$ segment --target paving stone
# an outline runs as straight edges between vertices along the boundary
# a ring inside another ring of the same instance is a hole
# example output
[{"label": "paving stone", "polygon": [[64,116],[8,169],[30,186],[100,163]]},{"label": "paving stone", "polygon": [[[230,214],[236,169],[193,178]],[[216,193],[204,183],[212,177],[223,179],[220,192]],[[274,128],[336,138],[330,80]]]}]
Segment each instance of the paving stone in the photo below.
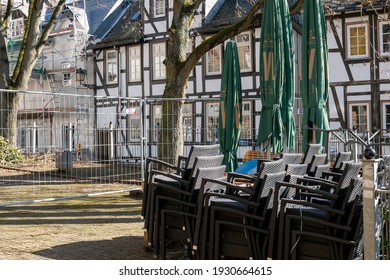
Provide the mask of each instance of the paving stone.
[{"label": "paving stone", "polygon": [[80,260],[120,260],[153,259],[153,252],[146,252],[143,248],[143,222],[140,217],[141,200],[137,196],[131,197],[122,193],[85,198],[38,203],[33,203],[7,207],[0,207],[0,260],[35,260],[43,259]]}]

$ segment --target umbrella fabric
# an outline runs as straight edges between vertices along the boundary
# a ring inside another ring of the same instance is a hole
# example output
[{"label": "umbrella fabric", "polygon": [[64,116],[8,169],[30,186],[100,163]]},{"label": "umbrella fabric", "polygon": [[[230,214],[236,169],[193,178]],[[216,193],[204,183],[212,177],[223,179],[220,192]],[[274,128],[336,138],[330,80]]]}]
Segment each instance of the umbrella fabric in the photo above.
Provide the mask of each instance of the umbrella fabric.
[{"label": "umbrella fabric", "polygon": [[226,165],[226,171],[229,172],[233,171],[238,167],[237,150],[241,132],[242,114],[242,91],[240,69],[237,46],[235,41],[229,41],[226,46],[222,70],[221,89],[220,99],[219,122],[219,127],[218,134],[221,151],[224,155],[223,164]]},{"label": "umbrella fabric", "polygon": [[282,98],[281,110],[282,118],[285,130],[285,140],[287,151],[295,150],[295,130],[296,130],[293,110],[294,106],[295,94],[295,53],[294,46],[293,33],[290,15],[289,8],[287,0],[281,0],[280,3],[282,24],[283,30],[284,49],[285,61],[285,69],[284,73],[285,75],[284,87]]},{"label": "umbrella fabric", "polygon": [[[308,131],[307,127],[313,127],[325,130],[329,128],[328,115],[326,105],[328,97],[328,88],[329,84],[328,75],[328,49],[326,37],[326,29],[323,9],[320,0],[314,0],[310,1],[305,1],[304,8],[304,15],[302,37],[302,41],[301,86],[300,86],[304,112],[302,125],[303,149],[305,151],[313,136],[312,130]],[[320,143],[323,147],[326,142],[326,133],[318,131],[316,131],[316,143]]]},{"label": "umbrella fabric", "polygon": [[283,54],[284,45],[283,34],[282,17],[280,7],[280,0],[267,0],[265,2],[261,27],[260,50],[260,87],[262,106],[257,141],[257,145],[264,145],[267,140],[271,139],[274,154],[281,152],[283,148],[283,123],[281,111],[282,96],[283,92],[284,70],[284,64],[285,58]]}]

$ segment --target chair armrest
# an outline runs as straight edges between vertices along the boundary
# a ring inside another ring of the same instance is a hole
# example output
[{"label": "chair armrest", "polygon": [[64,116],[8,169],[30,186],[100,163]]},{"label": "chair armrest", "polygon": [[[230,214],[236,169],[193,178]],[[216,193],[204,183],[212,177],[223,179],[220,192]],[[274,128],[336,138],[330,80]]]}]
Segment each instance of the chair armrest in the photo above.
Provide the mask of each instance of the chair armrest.
[{"label": "chair armrest", "polygon": [[160,183],[156,183],[152,185],[154,186],[152,187],[157,187],[158,189],[162,189],[164,190],[173,192],[182,195],[191,197],[190,196],[194,195],[192,194],[194,193],[190,192],[186,191],[186,190],[175,187],[168,184]]},{"label": "chair armrest", "polygon": [[331,228],[345,231],[350,232],[352,229],[352,227],[348,226],[341,225],[337,223],[330,222],[325,220],[313,217],[308,216],[292,215],[286,215],[286,221],[290,223],[290,222],[294,220],[297,221],[305,221],[310,222],[310,226],[314,224],[326,226]]},{"label": "chair armrest", "polygon": [[331,177],[329,176],[340,178],[342,174],[337,172],[327,171],[323,171],[322,174],[322,178]]},{"label": "chair armrest", "polygon": [[297,178],[297,184],[302,184],[300,183],[311,185],[320,185],[321,187],[337,190],[340,188],[336,182],[329,181],[325,179],[321,178],[308,177],[304,176],[304,177]]},{"label": "chair armrest", "polygon": [[[159,205],[161,200],[168,201],[175,204],[185,206],[190,207],[195,209],[197,204],[186,201],[179,199],[167,196],[161,195],[157,195],[156,198],[156,205]],[[158,211],[163,210],[165,209],[161,209],[161,207],[159,209],[155,209]]]},{"label": "chair armrest", "polygon": [[168,163],[158,159],[152,158],[147,158],[146,163],[146,167],[147,171],[150,171],[150,167],[151,163],[155,163],[156,164],[162,165],[167,168],[172,169],[179,173],[183,172],[183,169],[178,166]]},{"label": "chair armrest", "polygon": [[[152,178],[156,175],[161,175],[165,177],[167,177],[174,180],[179,182],[180,183],[184,185],[189,185],[190,183],[190,181],[184,179],[178,175],[177,174],[169,173],[162,171],[156,170],[152,170],[150,174],[150,178]],[[151,183],[155,184],[154,182]]]},{"label": "chair armrest", "polygon": [[317,189],[313,189],[307,186],[303,185],[290,183],[284,182],[276,182],[275,187],[275,196],[279,197],[278,193],[282,187],[293,188],[300,191],[304,191],[304,195],[312,194],[325,198],[332,200],[338,199],[338,195],[321,190]]},{"label": "chair armrest", "polygon": [[203,178],[202,181],[200,189],[200,194],[206,193],[205,192],[205,187],[207,183],[211,183],[220,185],[225,187],[226,189],[225,193],[227,194],[231,194],[234,192],[239,193],[237,192],[242,192],[246,193],[250,195],[254,193],[250,188],[243,187],[239,185],[236,185],[232,183],[218,180],[218,179],[207,178]]},{"label": "chair armrest", "polygon": [[345,213],[344,211],[333,208],[323,204],[319,204],[317,203],[300,200],[282,199],[281,200],[281,204],[280,211],[285,208],[286,204],[291,204],[305,206],[315,208],[328,212],[329,214],[333,214],[342,215]]},{"label": "chair armrest", "polygon": [[256,178],[256,176],[245,174],[237,173],[233,172],[229,172],[227,176],[227,181],[229,182],[233,182],[233,180],[238,179],[246,180],[251,183],[255,182]]}]

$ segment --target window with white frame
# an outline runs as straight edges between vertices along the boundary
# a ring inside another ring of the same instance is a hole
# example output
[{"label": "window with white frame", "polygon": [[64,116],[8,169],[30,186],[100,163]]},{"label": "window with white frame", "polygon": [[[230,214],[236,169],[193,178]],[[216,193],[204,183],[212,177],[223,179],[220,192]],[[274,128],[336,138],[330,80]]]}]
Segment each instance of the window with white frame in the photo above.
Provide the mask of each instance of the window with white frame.
[{"label": "window with white frame", "polygon": [[[62,84],[64,87],[71,86],[71,73],[67,72],[63,72],[62,75]],[[65,71],[69,69],[71,66],[72,65],[68,62],[62,62],[61,64],[61,68]]]},{"label": "window with white frame", "polygon": [[387,133],[390,133],[390,103],[384,103],[383,117],[383,129],[385,129]]},{"label": "window with white frame", "polygon": [[23,37],[24,31],[24,18],[16,18],[18,19],[13,19],[10,23],[9,29],[9,33],[12,39],[19,39]]},{"label": "window with white frame", "polygon": [[390,22],[386,22],[380,22],[379,26],[379,30],[380,50],[381,55],[389,56],[390,54]]},{"label": "window with white frame", "polygon": [[153,64],[153,79],[156,80],[165,79],[166,77],[166,68],[163,62],[165,62],[164,61],[166,57],[166,47],[165,43],[160,43],[158,44],[154,44],[152,48]]},{"label": "window with white frame", "polygon": [[349,120],[350,128],[354,129],[357,133],[362,134],[368,131],[369,129],[369,123],[370,119],[369,118],[370,114],[369,109],[369,103],[364,102],[360,103],[351,102],[348,107],[349,109]]},{"label": "window with white frame", "polygon": [[210,103],[206,103],[206,141],[209,142],[216,143],[218,138],[219,115],[219,103],[217,102],[208,102]]},{"label": "window with white frame", "polygon": [[140,46],[135,46],[137,47],[133,47],[129,48],[129,81],[132,82],[136,82],[141,81],[141,55]]},{"label": "window with white frame", "polygon": [[240,64],[240,68],[242,72],[246,72],[252,70],[251,39],[251,34],[250,32],[246,32],[236,36],[236,40]]},{"label": "window with white frame", "polygon": [[239,138],[246,139],[252,139],[252,106],[251,101],[243,101],[242,106],[242,124],[241,137]]},{"label": "window with white frame", "polygon": [[347,25],[347,45],[348,43],[347,52],[347,57],[350,59],[360,58],[364,58],[369,56],[368,37],[369,36],[368,31],[368,26],[365,22],[360,24],[355,24]]},{"label": "window with white frame", "polygon": [[127,119],[126,117],[127,123],[127,137],[128,141],[136,141],[140,139],[141,135],[141,108],[137,106],[138,107],[132,107],[126,108],[126,113]]},{"label": "window with white frame", "polygon": [[[183,104],[182,111],[183,136],[184,140],[185,141],[192,142],[193,140],[193,105],[188,103],[187,104]],[[152,121],[152,137],[153,141],[157,142],[159,140],[161,128],[162,116],[162,106],[160,105],[155,105],[153,106]]]},{"label": "window with white frame", "polygon": [[385,102],[383,103],[382,104],[382,123],[383,135],[385,142],[389,143],[390,141],[390,104],[389,102]]},{"label": "window with white frame", "polygon": [[107,51],[106,54],[106,78],[107,84],[114,83],[116,83],[118,80],[117,58],[117,51],[115,50],[111,50],[113,51]]},{"label": "window with white frame", "polygon": [[165,16],[165,0],[154,0],[154,16],[156,17],[160,17]]},{"label": "window with white frame", "polygon": [[208,51],[206,57],[206,74],[210,75],[219,74],[221,73],[221,56],[222,54],[220,45],[219,45],[214,48]]}]

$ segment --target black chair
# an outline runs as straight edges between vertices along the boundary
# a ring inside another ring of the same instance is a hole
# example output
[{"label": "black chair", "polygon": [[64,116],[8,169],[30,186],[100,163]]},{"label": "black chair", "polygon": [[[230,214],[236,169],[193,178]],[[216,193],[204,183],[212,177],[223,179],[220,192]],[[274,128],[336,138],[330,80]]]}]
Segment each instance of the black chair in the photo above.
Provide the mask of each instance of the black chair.
[{"label": "black chair", "polygon": [[203,178],[215,178],[219,180],[227,180],[224,175],[226,166],[222,165],[211,167],[198,167],[194,177],[194,181],[191,185],[191,189],[183,190],[179,189],[175,189],[172,191],[176,192],[176,196],[167,196],[167,193],[157,194],[155,200],[155,218],[156,216],[155,225],[156,229],[155,233],[154,244],[155,256],[157,257],[160,252],[159,248],[162,248],[162,258],[166,259],[166,248],[167,240],[181,241],[187,243],[188,252],[187,257],[191,256],[191,252],[194,228],[198,203],[199,192],[223,192],[224,188],[218,185],[216,186],[209,184],[201,189],[201,185]]},{"label": "black chair", "polygon": [[285,218],[284,233],[285,239],[283,243],[284,245],[282,259],[329,259],[333,260],[340,259],[344,260],[355,259],[362,259],[363,251],[363,231],[362,222],[363,218],[362,203],[362,180],[354,180],[351,182],[355,187],[356,193],[350,196],[347,202],[342,209],[341,213],[335,208],[322,208],[321,211],[327,213],[321,217],[314,217],[310,215],[300,214],[287,214]]},{"label": "black chair", "polygon": [[[212,203],[223,202],[230,197],[238,197],[243,200],[252,201],[261,194],[263,187],[263,181],[266,175],[282,172],[284,167],[283,159],[282,161],[281,159],[276,161],[262,162],[259,172],[251,188],[246,186],[230,184],[227,188],[226,192],[223,194],[206,193],[198,200],[200,204],[197,214],[197,223],[195,229],[193,250],[199,254],[198,248],[199,244],[203,244],[200,251],[200,258],[205,259],[206,257],[208,238],[209,234],[208,232],[210,228],[209,226],[209,207]],[[228,179],[230,183],[232,180]]]},{"label": "black chair", "polygon": [[317,165],[315,166],[314,171],[312,175],[314,177],[320,178],[324,178],[324,173],[328,173],[331,168],[331,164],[329,163],[325,164],[323,164]]},{"label": "black chair", "polygon": [[328,179],[328,180],[337,181],[340,176],[339,174],[341,174],[347,163],[352,163],[355,161],[351,160],[351,152],[339,152],[332,167],[327,171],[323,171],[322,177]]},{"label": "black chair", "polygon": [[214,259],[226,258],[241,259],[265,259],[268,239],[268,225],[271,215],[271,209],[273,201],[273,189],[277,181],[283,181],[285,177],[285,171],[281,171],[283,172],[266,174],[261,183],[261,192],[251,200],[246,200],[236,196],[219,197],[219,199],[215,200],[210,199],[209,211],[210,215],[209,223],[208,238],[209,243],[204,249],[208,248],[208,257]]},{"label": "black chair", "polygon": [[287,168],[287,165],[292,164],[299,164],[301,163],[303,158],[303,154],[299,153],[282,153],[281,156]]},{"label": "black chair", "polygon": [[346,152],[338,152],[337,156],[332,167],[331,172],[341,173],[342,171],[343,162],[346,162],[351,160],[351,158],[352,152],[348,151],[344,151]]},{"label": "black chair", "polygon": [[312,159],[308,165],[307,175],[312,176],[314,176],[315,172],[316,166],[320,165],[324,165],[326,163],[327,159],[327,154],[316,154],[312,156]]},{"label": "black chair", "polygon": [[304,157],[302,161],[302,163],[306,164],[310,164],[310,163],[312,160],[313,155],[321,153],[323,148],[321,144],[309,144],[307,150],[304,155]]},{"label": "black chair", "polygon": [[300,163],[301,164],[287,164],[286,167],[286,182],[292,183],[296,183],[296,179],[305,175],[307,175],[308,164],[304,164]]},{"label": "black chair", "polygon": [[[148,198],[149,203],[148,208],[146,212],[148,214],[145,220],[145,229],[148,233],[148,245],[151,246],[153,242],[154,230],[155,216],[156,218],[155,207],[155,199],[156,195],[163,195],[172,197],[179,198],[181,194],[179,190],[187,191],[187,192],[194,188],[194,186],[197,182],[197,172],[199,168],[212,167],[221,167],[222,162],[224,157],[223,155],[218,155],[216,156],[202,156],[196,157],[190,173],[188,179],[184,179],[173,174],[167,174],[161,171],[155,170],[150,173],[150,177],[151,181],[150,185],[150,189],[148,192],[149,197]],[[167,180],[154,179],[160,176],[164,176],[170,179]]]},{"label": "black chair", "polygon": [[[177,161],[177,165],[175,165],[150,157],[146,159],[146,165],[143,188],[142,205],[141,214],[141,218],[145,219],[148,213],[149,203],[148,199],[151,180],[150,175],[153,170],[168,170],[165,172],[158,176],[154,176],[154,181],[158,181],[172,184],[177,183],[176,178],[180,178],[188,180],[196,157],[203,156],[207,156],[218,155],[220,152],[220,148],[219,143],[215,145],[195,145],[191,146],[188,156],[179,156]],[[171,180],[172,176],[164,176],[168,174],[174,175],[174,179]]]},{"label": "black chair", "polygon": [[[351,192],[352,180],[358,178],[361,167],[361,162],[347,164],[338,182],[334,182],[319,178],[309,177],[297,178],[297,184],[284,183],[278,182],[275,187],[275,195],[278,196],[280,192],[284,192],[284,188],[288,188],[291,195],[287,198],[283,198],[280,200],[274,200],[273,212],[270,227],[270,243],[268,253],[270,258],[281,258],[284,239],[284,232],[285,216],[288,214],[300,214],[305,213],[311,216],[318,217],[324,217],[323,209],[333,208],[337,212],[345,206],[345,202]],[[273,251],[278,247],[277,254]],[[314,205],[317,208],[313,209]]]}]

